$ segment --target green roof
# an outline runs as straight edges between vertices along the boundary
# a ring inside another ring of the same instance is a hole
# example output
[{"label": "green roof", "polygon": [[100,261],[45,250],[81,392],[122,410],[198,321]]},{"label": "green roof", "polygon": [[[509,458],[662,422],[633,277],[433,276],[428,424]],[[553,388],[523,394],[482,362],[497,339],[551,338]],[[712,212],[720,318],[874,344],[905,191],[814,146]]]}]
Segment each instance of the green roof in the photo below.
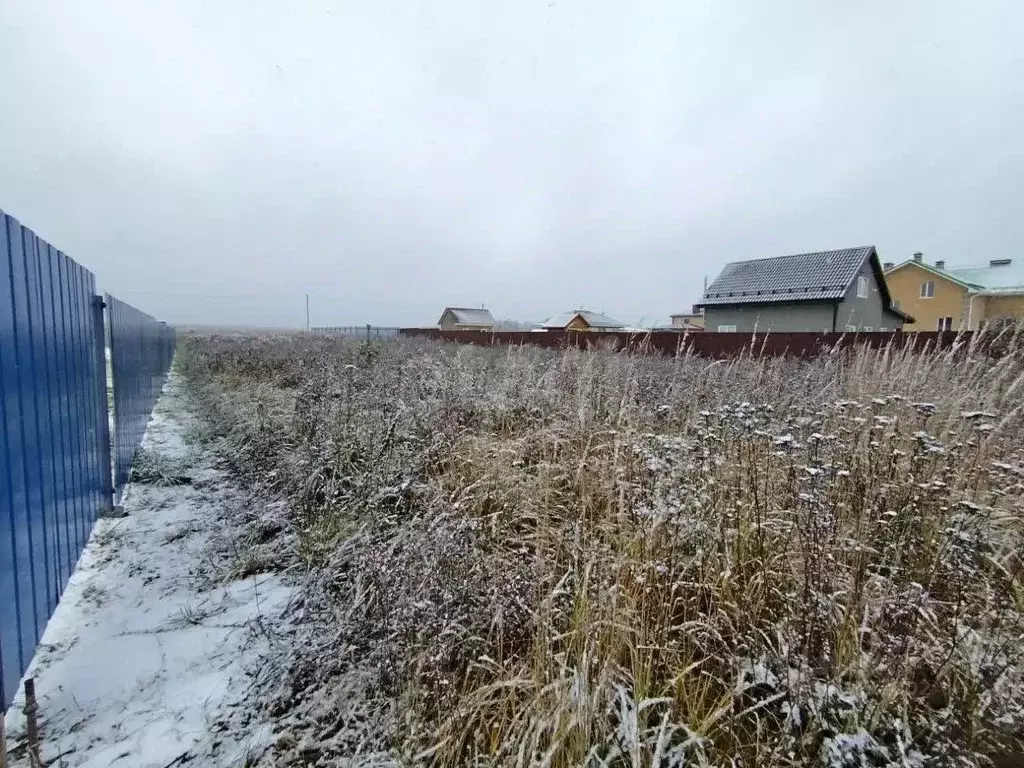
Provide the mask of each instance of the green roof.
[{"label": "green roof", "polygon": [[1007,259],[1005,264],[957,267],[939,271],[946,272],[960,281],[976,286],[985,291],[1002,291],[1011,292],[1015,290],[1024,291],[1024,260],[1013,260]]}]

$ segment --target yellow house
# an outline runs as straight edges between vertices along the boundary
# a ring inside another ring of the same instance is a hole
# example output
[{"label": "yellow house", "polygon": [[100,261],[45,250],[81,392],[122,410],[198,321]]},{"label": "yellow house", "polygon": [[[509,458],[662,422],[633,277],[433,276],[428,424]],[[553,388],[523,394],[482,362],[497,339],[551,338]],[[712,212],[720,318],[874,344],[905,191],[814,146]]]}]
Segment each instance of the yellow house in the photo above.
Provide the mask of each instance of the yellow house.
[{"label": "yellow house", "polygon": [[544,330],[610,331],[620,331],[625,328],[624,324],[605,315],[599,313],[581,309],[552,316],[540,327]]},{"label": "yellow house", "polygon": [[936,261],[934,265],[925,264],[922,254],[916,252],[912,259],[897,265],[885,264],[885,276],[894,304],[917,319],[913,331],[951,330],[975,330],[986,324],[1013,322],[1024,319],[1024,271],[1022,264],[1010,259],[993,259],[986,265],[947,268],[944,261]]},{"label": "yellow house", "polygon": [[694,308],[694,311],[690,313],[674,314],[670,316],[671,323],[671,327],[675,329],[703,329],[705,326],[705,320],[703,310],[699,308]]}]

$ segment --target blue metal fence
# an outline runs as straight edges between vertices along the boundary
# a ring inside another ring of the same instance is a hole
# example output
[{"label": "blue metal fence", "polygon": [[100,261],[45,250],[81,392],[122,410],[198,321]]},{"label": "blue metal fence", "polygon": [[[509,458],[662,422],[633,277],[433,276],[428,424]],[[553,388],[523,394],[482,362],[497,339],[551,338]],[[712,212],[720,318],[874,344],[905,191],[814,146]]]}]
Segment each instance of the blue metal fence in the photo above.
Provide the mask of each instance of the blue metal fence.
[{"label": "blue metal fence", "polygon": [[[117,299],[95,296],[95,276],[0,210],[0,716],[7,707],[86,542],[96,517],[111,505],[114,489],[109,412],[107,400],[106,327],[111,345],[116,437],[116,488],[122,488],[174,354],[174,330]],[[110,308],[105,324],[104,303]]]},{"label": "blue metal fence", "polygon": [[129,478],[133,459],[142,441],[149,418],[163,386],[173,358],[175,342],[174,329],[108,294],[106,298],[114,391],[113,403],[114,449],[114,490],[119,495]]},{"label": "blue metal fence", "polygon": [[78,558],[95,517],[110,503],[111,492],[106,425],[105,370],[101,360],[102,324],[97,324],[94,275],[0,211],[0,684],[0,705],[9,701]]}]

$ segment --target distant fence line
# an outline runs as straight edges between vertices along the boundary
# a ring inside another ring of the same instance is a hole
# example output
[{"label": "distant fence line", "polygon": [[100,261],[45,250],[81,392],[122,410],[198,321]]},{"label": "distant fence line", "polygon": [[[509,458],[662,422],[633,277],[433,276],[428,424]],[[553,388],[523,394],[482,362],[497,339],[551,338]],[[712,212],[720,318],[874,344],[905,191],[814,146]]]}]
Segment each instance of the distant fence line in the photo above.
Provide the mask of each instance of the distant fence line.
[{"label": "distant fence line", "polygon": [[878,348],[893,343],[898,346],[912,345],[916,348],[946,349],[957,343],[969,342],[973,332],[891,332],[845,333],[792,332],[782,333],[730,333],[669,331],[633,332],[545,331],[539,332],[501,331],[446,331],[428,328],[402,328],[400,334],[404,337],[415,337],[483,346],[514,346],[529,345],[555,349],[612,347],[616,349],[674,355],[682,353],[712,358],[731,358],[746,354],[770,357],[815,357],[835,349],[865,345]]},{"label": "distant fence line", "polygon": [[397,327],[381,327],[369,325],[362,326],[334,327],[315,327],[310,330],[313,332],[337,335],[352,336],[373,339],[393,339],[398,338],[402,330]]},{"label": "distant fence line", "polygon": [[108,329],[114,350],[112,382],[115,399],[130,404],[115,410],[114,428],[120,463],[130,462],[142,438],[139,421],[145,419],[169,365],[174,331],[113,298],[96,296],[94,275],[0,210],[0,715],[7,707],[86,542],[97,515],[111,507],[115,485],[112,469],[105,352]]}]

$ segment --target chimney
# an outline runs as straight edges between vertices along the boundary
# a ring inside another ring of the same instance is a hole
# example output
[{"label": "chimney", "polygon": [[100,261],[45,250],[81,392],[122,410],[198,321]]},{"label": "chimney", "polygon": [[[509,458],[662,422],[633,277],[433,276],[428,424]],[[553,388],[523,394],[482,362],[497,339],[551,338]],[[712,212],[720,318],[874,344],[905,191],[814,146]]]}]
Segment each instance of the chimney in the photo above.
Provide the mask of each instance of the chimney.
[{"label": "chimney", "polygon": [[894,262],[887,262],[883,263],[883,268],[884,270],[888,270],[892,268],[894,266]]},{"label": "chimney", "polygon": [[945,261],[943,260],[937,260],[935,263],[935,267],[938,269],[944,269],[945,267]]},{"label": "chimney", "polygon": [[913,259],[915,263],[921,263],[923,259],[923,253],[919,251],[913,253]]}]

